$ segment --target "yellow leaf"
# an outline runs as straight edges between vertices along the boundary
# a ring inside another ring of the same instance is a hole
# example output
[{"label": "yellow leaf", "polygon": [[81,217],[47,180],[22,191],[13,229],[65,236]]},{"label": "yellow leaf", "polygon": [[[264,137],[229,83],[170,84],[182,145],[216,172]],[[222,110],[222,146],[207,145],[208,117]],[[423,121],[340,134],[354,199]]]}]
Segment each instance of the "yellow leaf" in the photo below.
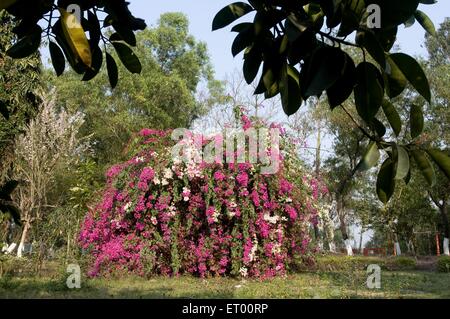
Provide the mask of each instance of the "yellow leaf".
[{"label": "yellow leaf", "polygon": [[92,55],[89,43],[84,30],[77,18],[74,14],[70,13],[65,10],[60,8],[62,28],[67,41],[76,59],[76,60],[80,61],[87,66],[91,68],[92,62]]},{"label": "yellow leaf", "polygon": [[18,0],[0,0],[0,11],[4,9],[7,9],[8,8],[16,2]]}]

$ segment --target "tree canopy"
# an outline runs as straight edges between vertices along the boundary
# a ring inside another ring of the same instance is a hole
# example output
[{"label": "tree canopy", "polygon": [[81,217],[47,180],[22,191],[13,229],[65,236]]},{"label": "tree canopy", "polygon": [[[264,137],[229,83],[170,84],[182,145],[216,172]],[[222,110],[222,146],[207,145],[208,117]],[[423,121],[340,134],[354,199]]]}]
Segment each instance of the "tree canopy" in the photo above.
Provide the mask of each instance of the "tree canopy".
[{"label": "tree canopy", "polygon": [[109,165],[121,159],[123,149],[135,132],[147,126],[157,129],[164,129],[182,127],[189,127],[193,120],[206,112],[211,102],[198,99],[196,92],[200,86],[205,86],[212,101],[215,94],[221,95],[221,83],[215,80],[205,44],[194,38],[189,31],[189,25],[186,15],[179,13],[167,13],[162,15],[156,25],[138,33],[136,39],[136,52],[141,58],[142,72],[140,76],[126,72],[126,68],[119,66],[117,71],[121,76],[121,81],[114,90],[110,90],[107,71],[102,69],[97,77],[88,83],[80,81],[81,76],[72,71],[56,78],[50,70],[45,73],[46,81],[51,88],[56,88],[59,107],[75,112],[82,112],[86,117],[81,132],[84,136],[93,135],[95,153],[100,165]]},{"label": "tree canopy", "polygon": [[[225,27],[246,15],[253,13],[253,21],[236,24],[231,31],[238,33],[232,45],[232,52],[235,56],[244,51],[244,77],[250,84],[261,74],[255,93],[271,98],[280,94],[283,110],[289,116],[298,111],[303,102],[314,96],[320,96],[325,92],[331,109],[338,107],[353,94],[358,118],[358,127],[367,139],[372,141],[363,160],[373,166],[383,159],[377,182],[377,192],[382,202],[387,202],[394,192],[396,181],[410,177],[411,160],[415,159],[430,185],[434,185],[435,177],[430,167],[432,160],[450,179],[450,159],[447,154],[434,146],[422,144],[425,103],[431,103],[431,91],[427,76],[418,62],[411,56],[394,50],[398,28],[403,24],[409,26],[416,22],[420,23],[430,35],[435,35],[436,31],[430,18],[418,8],[420,4],[432,5],[435,0],[316,0],[312,1],[264,0],[251,0],[247,2],[235,2],[220,10],[213,21],[213,31]],[[17,58],[29,56],[39,48],[43,36],[50,42],[49,47],[53,65],[58,75],[63,74],[66,59],[76,72],[83,75],[83,80],[88,81],[98,74],[105,59],[110,85],[114,88],[118,82],[117,57],[130,73],[141,73],[142,65],[132,48],[137,44],[135,32],[145,28],[145,21],[133,16],[124,0],[108,1],[104,0],[90,1],[41,0],[25,5],[23,0],[3,1],[1,7],[21,21],[13,31],[17,36],[17,41],[7,51],[10,56]],[[414,88],[417,95],[422,96],[425,102],[415,103],[409,106],[410,115],[406,123],[399,118],[397,106],[391,102],[402,93],[408,85]],[[178,63],[178,68],[188,72],[185,61],[163,54],[170,51],[164,47],[164,32],[161,32],[161,52],[155,52],[164,68],[174,67],[173,63]],[[355,61],[344,49],[349,46],[360,49],[363,55],[363,61]],[[409,127],[409,137],[407,141],[400,141],[397,136],[402,127]],[[382,117],[386,117],[395,135],[391,137],[386,136],[387,128],[382,122]],[[48,26],[44,31],[39,23],[47,20]],[[354,42],[346,39],[354,34]],[[117,54],[116,59],[112,53],[113,49]],[[380,151],[388,157],[380,156]]]},{"label": "tree canopy", "polygon": [[[244,51],[243,73],[248,83],[252,83],[260,73],[260,79],[255,94],[265,94],[266,99],[280,95],[284,112],[288,115],[296,113],[304,102],[311,97],[326,94],[331,110],[340,106],[353,95],[358,118],[357,125],[366,138],[373,142],[369,146],[362,160],[366,169],[376,165],[380,159],[385,158],[377,179],[377,193],[380,200],[386,203],[394,193],[396,181],[410,177],[410,161],[414,157],[430,185],[434,185],[435,177],[430,167],[430,158],[450,179],[450,159],[443,151],[421,144],[421,137],[424,127],[424,103],[416,103],[409,106],[410,116],[408,120],[409,138],[404,144],[397,136],[403,124],[393,100],[409,85],[427,102],[431,104],[431,90],[426,75],[419,63],[411,56],[393,50],[399,26],[412,24],[417,20],[431,35],[435,35],[435,29],[430,19],[418,8],[420,4],[433,4],[435,1],[417,0],[386,1],[382,0],[295,1],[275,0],[250,0],[247,2],[235,2],[222,9],[215,17],[212,25],[213,31],[227,26],[244,16],[254,13],[253,21],[235,24],[232,29],[237,35],[232,45],[232,52],[234,56]],[[354,47],[361,50],[364,60],[359,62],[346,52],[345,47]],[[391,138],[386,137],[387,129],[382,122],[383,115],[387,119],[395,135]],[[346,40],[350,36],[354,36],[354,41]],[[380,156],[381,150],[387,157]]]},{"label": "tree canopy", "polygon": [[0,87],[0,213],[7,213],[5,214],[0,214],[0,220],[2,216],[13,216],[16,223],[20,222],[19,213],[16,206],[12,201],[11,195],[18,185],[18,181],[11,181],[11,165],[13,161],[15,138],[23,131],[26,124],[35,116],[39,102],[39,98],[35,95],[35,90],[39,88],[39,77],[41,64],[39,54],[35,53],[26,59],[20,60],[14,60],[6,55],[6,48],[9,47],[14,40],[14,36],[12,31],[16,25],[11,16],[4,12],[0,12],[0,32],[2,36],[0,38],[0,77],[2,84]]},{"label": "tree canopy", "polygon": [[[129,3],[124,0],[97,0],[93,1],[81,0],[39,0],[35,1],[17,0],[1,1],[0,10],[4,9],[20,21],[13,31],[18,40],[8,49],[7,54],[14,58],[23,58],[29,56],[38,50],[42,43],[42,39],[47,39],[49,43],[49,49],[55,71],[59,75],[63,73],[65,69],[66,60],[78,74],[83,74],[83,80],[87,81],[95,77],[99,72],[105,59],[112,88],[116,86],[118,81],[116,60],[111,56],[111,47],[115,49],[120,60],[131,73],[141,73],[141,63],[131,48],[136,46],[135,31],[144,30],[146,26],[144,20],[134,17],[128,8]],[[46,29],[42,28],[40,22],[47,22]],[[107,51],[106,44],[112,44]],[[87,38],[86,32],[90,35]]]}]

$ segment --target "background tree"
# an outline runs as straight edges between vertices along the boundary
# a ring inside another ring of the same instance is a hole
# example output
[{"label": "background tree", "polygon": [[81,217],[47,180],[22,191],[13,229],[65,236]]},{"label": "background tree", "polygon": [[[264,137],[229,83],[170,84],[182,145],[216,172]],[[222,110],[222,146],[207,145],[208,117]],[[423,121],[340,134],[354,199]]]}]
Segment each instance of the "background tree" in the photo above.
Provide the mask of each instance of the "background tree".
[{"label": "background tree", "polygon": [[78,138],[78,131],[83,121],[80,113],[72,115],[64,111],[57,112],[54,98],[44,97],[39,113],[27,126],[24,135],[18,138],[15,153],[15,177],[22,181],[22,186],[18,188],[16,195],[19,206],[22,213],[23,228],[17,255],[21,257],[32,226],[42,222],[52,207],[48,199],[50,192],[58,193],[59,191],[53,189],[55,185],[55,171],[61,166],[67,168],[83,150],[83,145]]},{"label": "background tree", "polygon": [[15,37],[12,31],[17,25],[13,18],[4,11],[0,11],[0,125],[0,213],[9,213],[5,216],[0,215],[0,221],[5,217],[5,223],[9,224],[11,212],[17,224],[21,222],[16,206],[11,200],[11,194],[17,185],[17,182],[11,180],[12,176],[14,146],[14,142],[17,136],[24,131],[24,127],[36,114],[39,101],[34,92],[40,87],[39,77],[41,64],[38,52],[28,58],[21,60],[14,60],[6,55],[6,51],[14,41]]},{"label": "background tree", "polygon": [[228,74],[222,84],[223,86],[218,95],[215,95],[214,103],[210,103],[210,109],[205,115],[198,118],[193,124],[193,128],[201,132],[210,131],[214,133],[227,127],[235,127],[239,125],[241,120],[237,110],[244,110],[246,115],[259,121],[269,122],[275,120],[280,101],[275,99],[267,100],[262,96],[254,95],[252,88],[247,86],[244,78],[238,70],[235,70]]},{"label": "background tree", "polygon": [[348,227],[351,212],[350,205],[352,197],[358,182],[355,178],[360,171],[361,165],[361,160],[364,154],[366,147],[364,140],[364,136],[354,122],[349,122],[346,113],[340,110],[335,110],[331,115],[332,118],[328,121],[328,128],[330,133],[333,137],[333,144],[334,154],[325,161],[325,169],[327,173],[328,186],[334,202],[334,212],[339,222],[339,227],[349,255],[352,255],[352,250]]},{"label": "background tree", "polygon": [[[425,43],[429,57],[425,62],[426,69],[429,76],[432,90],[434,97],[433,102],[426,111],[427,125],[426,130],[428,141],[435,146],[450,150],[450,46],[450,19],[448,18],[441,24],[435,37],[427,37]],[[439,210],[440,214],[442,227],[444,254],[450,255],[449,247],[450,229],[448,208],[450,199],[450,182],[444,178],[443,173],[437,172],[437,184],[429,191],[430,198]],[[436,166],[435,171],[440,170]]]},{"label": "background tree", "polygon": [[434,232],[436,227],[437,215],[428,198],[427,190],[423,188],[423,182],[422,177],[418,174],[414,174],[408,184],[404,183],[400,184],[395,192],[391,201],[386,205],[377,209],[372,210],[370,218],[375,233],[379,233],[384,239],[382,246],[387,246],[392,247],[392,243],[395,244],[394,248],[397,255],[401,255],[405,243],[409,254],[420,254],[424,255],[433,254],[435,250],[430,248],[434,243]]}]

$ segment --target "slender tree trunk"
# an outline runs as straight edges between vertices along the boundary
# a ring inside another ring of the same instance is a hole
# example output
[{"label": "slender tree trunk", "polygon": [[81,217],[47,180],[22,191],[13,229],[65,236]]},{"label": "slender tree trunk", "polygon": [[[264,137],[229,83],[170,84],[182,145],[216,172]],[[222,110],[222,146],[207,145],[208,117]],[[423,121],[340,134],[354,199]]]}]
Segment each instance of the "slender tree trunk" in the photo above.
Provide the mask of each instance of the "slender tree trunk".
[{"label": "slender tree trunk", "polygon": [[395,251],[397,256],[400,256],[401,254],[401,250],[399,240],[397,233],[394,232],[394,245]]},{"label": "slender tree trunk", "polygon": [[336,251],[336,246],[334,240],[334,225],[333,221],[330,217],[330,213],[327,209],[325,212],[324,210],[321,217],[323,224],[323,231],[324,235],[329,247],[329,251],[335,253]]},{"label": "slender tree trunk", "polygon": [[[319,178],[320,174],[321,154],[321,129],[320,120],[318,121],[317,130],[317,140],[316,147],[315,166],[315,170],[316,178]],[[323,248],[323,240],[320,233],[319,228],[317,224],[314,224],[314,232],[315,238],[319,248],[322,250]],[[319,215],[318,218],[320,218]]]},{"label": "slender tree trunk", "polygon": [[448,217],[448,198],[444,197],[442,200],[442,205],[440,202],[438,198],[434,196],[432,192],[429,192],[429,195],[434,203],[439,209],[439,210],[442,220],[444,228],[443,252],[443,254],[449,256],[450,254],[449,248],[450,228]]},{"label": "slender tree trunk", "polygon": [[24,227],[22,233],[20,242],[18,248],[17,253],[17,257],[21,258],[22,256],[23,258],[23,253],[25,244],[28,237],[28,234],[31,226],[29,221],[27,219],[24,223]]},{"label": "slender tree trunk", "polygon": [[450,231],[450,227],[448,217],[448,207],[446,202],[445,200],[440,208],[441,217],[443,222],[444,228],[444,233],[443,250],[443,254],[447,256],[450,256],[449,245]]},{"label": "slender tree trunk", "polygon": [[9,219],[6,223],[6,241],[7,245],[10,245],[12,241],[13,224]]},{"label": "slender tree trunk", "polygon": [[362,255],[363,252],[363,248],[362,246],[363,240],[364,229],[362,226],[361,228],[360,237],[359,247],[359,251]]},{"label": "slender tree trunk", "polygon": [[353,256],[353,251],[350,239],[349,238],[347,230],[347,226],[345,222],[345,216],[343,212],[343,201],[340,197],[337,201],[337,213],[339,220],[340,224],[340,228],[344,242],[346,247],[347,255],[349,256]]},{"label": "slender tree trunk", "polygon": [[413,240],[410,240],[410,244],[413,256],[417,257],[416,256],[416,251],[415,247],[414,242]]}]

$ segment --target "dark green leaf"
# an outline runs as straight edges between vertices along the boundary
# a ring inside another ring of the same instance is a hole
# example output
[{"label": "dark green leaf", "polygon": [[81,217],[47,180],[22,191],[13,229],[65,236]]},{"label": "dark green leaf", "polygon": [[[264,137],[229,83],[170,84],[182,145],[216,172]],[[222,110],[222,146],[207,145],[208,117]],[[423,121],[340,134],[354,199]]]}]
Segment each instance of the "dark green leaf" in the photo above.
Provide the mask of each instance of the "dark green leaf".
[{"label": "dark green leaf", "polygon": [[324,0],[326,1],[320,1],[320,5],[327,19],[326,18],[326,23],[328,28],[333,28],[339,25],[342,20],[342,1],[328,1]]},{"label": "dark green leaf", "polygon": [[416,20],[414,15],[412,15],[409,19],[404,22],[405,28],[409,28],[409,27],[413,26]]},{"label": "dark green leaf", "polygon": [[373,167],[377,164],[380,158],[380,153],[376,143],[375,142],[371,142],[368,147],[366,152],[363,157],[361,161],[358,165],[358,169],[363,170],[368,170]]},{"label": "dark green leaf", "polygon": [[370,123],[370,127],[375,131],[380,138],[384,137],[384,136],[386,133],[386,128],[382,122],[380,121],[375,117],[374,117]]},{"label": "dark green leaf", "polygon": [[248,30],[249,28],[253,28],[253,23],[247,22],[243,23],[241,23],[234,26],[231,30],[232,32],[236,32],[239,33],[245,30]]},{"label": "dark green leaf", "polygon": [[[267,90],[264,83],[264,76],[261,76],[260,80],[254,92],[255,95],[262,94],[266,92]],[[263,74],[265,74],[264,72]]]},{"label": "dark green leaf", "polygon": [[96,15],[90,11],[88,11],[88,29],[90,37],[89,43],[90,42],[92,48],[97,45],[99,44],[101,36],[101,29],[99,21]]},{"label": "dark green leaf", "polygon": [[408,55],[403,53],[395,53],[390,55],[392,60],[398,67],[405,77],[417,91],[419,93],[430,103],[431,101],[431,93],[429,83],[425,74],[418,62],[415,59]]},{"label": "dark green leaf", "polygon": [[288,51],[288,59],[291,64],[298,64],[302,60],[309,56],[311,52],[314,52],[318,46],[318,41],[316,37],[314,32],[306,31],[299,36],[295,41],[293,41]]},{"label": "dark green leaf", "polygon": [[392,196],[394,192],[395,188],[395,181],[394,177],[395,169],[394,165],[391,159],[387,158],[383,164],[379,172],[376,184],[376,188],[378,196],[381,202],[386,204]]},{"label": "dark green leaf", "polygon": [[279,89],[279,85],[278,82],[274,82],[271,87],[268,88],[265,93],[265,98],[268,99],[269,99],[279,94],[280,93]]},{"label": "dark green leaf", "polygon": [[383,48],[376,37],[372,30],[366,30],[365,31],[361,31],[357,33],[356,39],[356,43],[364,47],[369,53],[375,61],[379,64],[382,69],[385,69],[386,63],[385,53]]},{"label": "dark green leaf", "polygon": [[13,58],[19,59],[20,58],[24,58],[29,56],[37,51],[41,43],[41,38],[42,28],[36,24],[32,29],[31,33],[27,35],[22,38],[9,49],[6,51],[7,55]]},{"label": "dark green leaf", "polygon": [[244,77],[247,83],[250,84],[253,82],[257,75],[261,65],[263,57],[262,58],[262,54],[259,49],[260,48],[254,47],[252,47],[249,52],[245,54],[245,58],[243,67]]},{"label": "dark green leaf", "polygon": [[303,101],[301,95],[299,84],[299,73],[293,66],[287,65],[283,69],[279,89],[280,89],[282,105],[284,111],[287,116],[290,116],[296,113],[301,106]]},{"label": "dark green leaf", "polygon": [[141,64],[138,58],[134,52],[133,52],[129,46],[121,42],[117,42],[113,41],[112,43],[120,59],[123,64],[131,73],[138,74],[141,72],[142,68]]},{"label": "dark green leaf", "polygon": [[423,132],[424,124],[424,118],[422,108],[418,105],[415,104],[411,106],[410,113],[410,128],[411,138],[415,138],[419,136]]},{"label": "dark green leaf", "polygon": [[85,76],[81,79],[84,81],[89,81],[95,77],[99,72],[103,63],[103,54],[101,50],[97,45],[92,51],[92,67],[86,71]]},{"label": "dark green leaf", "polygon": [[130,29],[126,27],[121,24],[117,23],[113,23],[113,26],[114,28],[120,36],[122,40],[126,42],[129,45],[135,47],[136,45],[136,37],[133,31]]},{"label": "dark green leaf", "polygon": [[357,29],[359,26],[365,11],[365,5],[364,1],[358,0],[350,0],[343,2],[344,6],[342,13],[342,19],[340,27],[337,36],[339,37],[343,37],[347,36]]},{"label": "dark green leaf", "polygon": [[431,157],[433,160],[441,170],[447,177],[449,180],[450,178],[450,159],[449,155],[440,150],[436,149],[430,149],[426,151]]},{"label": "dark green leaf", "polygon": [[341,49],[333,47],[321,47],[315,51],[311,60],[302,67],[301,86],[303,96],[305,99],[311,96],[316,96],[333,86],[334,83],[343,76],[346,64],[346,55]]},{"label": "dark green leaf", "polygon": [[403,74],[397,66],[390,57],[387,57],[387,67],[384,76],[386,84],[386,93],[390,98],[394,98],[400,95],[404,90],[407,84],[407,80]]},{"label": "dark green leaf", "polygon": [[114,21],[113,17],[111,15],[107,15],[104,19],[103,23],[103,27],[107,27],[111,26]]},{"label": "dark green leaf", "polygon": [[248,47],[251,46],[254,40],[254,33],[253,28],[248,28],[237,35],[232,45],[232,53],[234,57],[244,50]]},{"label": "dark green leaf", "polygon": [[369,123],[370,123],[377,113],[382,104],[384,92],[382,84],[380,80],[381,79],[381,75],[377,68],[372,64],[368,62],[364,62],[359,64],[356,71],[357,73],[357,82],[354,91],[356,108],[362,119]]},{"label": "dark green leaf", "polygon": [[417,10],[415,14],[415,17],[417,20],[426,31],[431,35],[436,35],[436,30],[434,25],[430,18],[423,12],[419,10]]},{"label": "dark green leaf", "polygon": [[402,179],[406,178],[409,172],[410,168],[410,164],[409,155],[405,148],[401,146],[397,145],[393,146],[394,150],[395,158],[396,162],[395,169],[395,179],[399,180]]},{"label": "dark green leaf", "polygon": [[254,10],[251,6],[243,2],[237,2],[227,6],[218,12],[214,18],[213,23],[212,30],[214,31],[221,28],[225,27],[232,23],[236,20]]},{"label": "dark green leaf", "polygon": [[436,177],[435,172],[433,166],[428,158],[425,153],[421,150],[412,150],[411,152],[414,159],[418,166],[418,167],[429,185],[434,186],[436,182]]},{"label": "dark green leaf", "polygon": [[310,24],[308,20],[303,20],[298,18],[298,16],[294,14],[290,14],[286,20],[285,26],[286,30],[286,33],[290,41],[292,42],[296,40],[305,32],[309,30],[309,28]]},{"label": "dark green leaf", "polygon": [[57,76],[58,76],[62,75],[65,69],[65,58],[63,53],[59,46],[55,43],[51,41],[49,43],[49,48],[52,64]]},{"label": "dark green leaf", "polygon": [[392,27],[379,29],[373,29],[372,31],[374,32],[375,36],[378,40],[378,41],[386,52],[389,52],[392,48],[396,40],[398,29],[397,25]]},{"label": "dark green leaf", "polygon": [[117,86],[118,80],[118,70],[117,65],[113,57],[107,52],[106,53],[106,59],[107,71],[109,79],[110,84],[112,89],[113,89]]},{"label": "dark green leaf", "polygon": [[345,54],[346,60],[343,74],[327,91],[327,95],[329,104],[332,109],[340,105],[347,100],[353,91],[356,80],[356,68],[353,59],[347,54]]},{"label": "dark green leaf", "polygon": [[385,99],[382,104],[383,111],[391,126],[396,136],[399,136],[402,126],[402,122],[400,117],[397,111],[392,103]]}]

